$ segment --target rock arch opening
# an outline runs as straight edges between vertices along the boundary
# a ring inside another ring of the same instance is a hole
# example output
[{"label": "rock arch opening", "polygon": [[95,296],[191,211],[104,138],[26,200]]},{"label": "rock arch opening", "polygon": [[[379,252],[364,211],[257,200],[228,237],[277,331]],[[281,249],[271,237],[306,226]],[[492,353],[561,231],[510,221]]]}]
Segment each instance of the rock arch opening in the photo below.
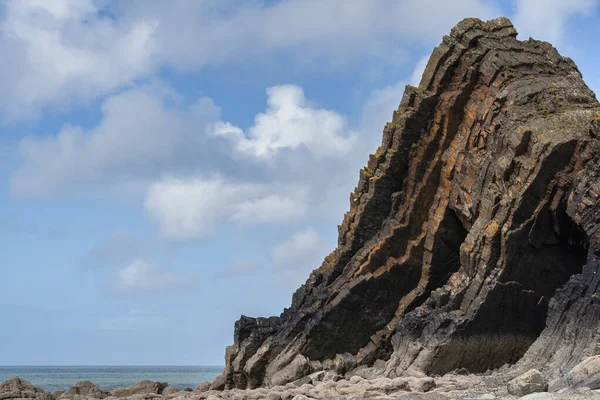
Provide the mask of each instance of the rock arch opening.
[{"label": "rock arch opening", "polygon": [[588,242],[585,235],[565,212],[565,208],[562,204],[555,211],[545,207],[539,212],[538,216],[509,234],[504,245],[503,256],[504,269],[494,285],[490,287],[485,300],[468,323],[458,328],[456,334],[439,347],[431,363],[431,373],[443,374],[458,368],[463,368],[475,374],[518,362],[546,327],[549,302],[559,288],[566,284],[570,277],[580,273],[587,260]]}]

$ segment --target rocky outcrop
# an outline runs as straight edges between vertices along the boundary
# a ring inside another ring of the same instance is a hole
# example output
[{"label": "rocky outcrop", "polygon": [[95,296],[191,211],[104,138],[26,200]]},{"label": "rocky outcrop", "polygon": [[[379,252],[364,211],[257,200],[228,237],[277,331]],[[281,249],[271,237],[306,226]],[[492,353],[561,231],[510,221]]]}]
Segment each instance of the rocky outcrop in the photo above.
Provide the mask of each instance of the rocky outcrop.
[{"label": "rocky outcrop", "polygon": [[165,382],[156,382],[148,380],[144,380],[137,383],[126,388],[118,388],[110,392],[111,396],[119,398],[128,397],[138,394],[162,394],[164,389],[168,387],[168,384]]},{"label": "rocky outcrop", "polygon": [[61,395],[60,399],[71,399],[86,398],[103,399],[108,396],[108,392],[102,390],[96,385],[92,382],[88,380],[78,382],[70,387],[65,393]]},{"label": "rocky outcrop", "polygon": [[[110,396],[105,400],[273,400],[316,399],[331,400],[356,399],[397,400],[401,399],[412,400],[454,400],[458,399],[475,400],[516,399],[506,391],[509,375],[504,371],[497,371],[480,374],[459,375],[450,373],[440,377],[411,377],[393,378],[379,377],[366,380],[356,374],[349,379],[330,379],[333,373],[320,371],[311,375],[311,379],[307,381],[290,383],[269,388],[264,387],[244,390],[234,389],[224,391],[208,390],[203,392],[183,390],[176,391],[169,385],[162,393],[137,393],[127,397],[118,398]],[[592,390],[588,387],[562,389],[557,393],[538,392],[519,398],[528,400],[555,399],[600,399],[600,390]],[[0,399],[32,399],[36,397],[14,397],[15,391],[4,392],[1,388],[8,386],[0,384]],[[96,400],[96,398],[78,394],[76,400]],[[30,387],[21,393],[31,392]],[[33,388],[39,392],[44,391]]]},{"label": "rocky outcrop", "polygon": [[226,350],[226,370],[211,388],[253,388],[278,384],[325,368],[340,374],[386,362],[380,373],[389,378],[418,374],[442,374],[459,369],[477,373],[520,361],[521,368],[545,367],[544,374],[565,373],[585,357],[597,352],[600,310],[597,292],[600,281],[600,212],[597,205],[600,194],[600,105],[570,58],[562,57],[550,44],[534,40],[518,41],[516,30],[506,18],[485,22],[468,18],[457,25],[432,54],[419,87],[408,86],[391,122],[384,127],[382,144],[361,172],[358,185],[350,197],[350,208],[339,228],[338,246],[293,296],[291,307],[275,318],[241,318],[235,325],[234,344]]},{"label": "rocky outcrop", "polygon": [[33,386],[29,381],[23,380],[17,377],[11,379],[0,384],[0,400],[19,399],[53,400],[52,394],[45,390]]},{"label": "rocky outcrop", "polygon": [[211,385],[210,382],[204,382],[197,386],[195,390],[198,392],[205,392],[209,390],[210,390]]}]

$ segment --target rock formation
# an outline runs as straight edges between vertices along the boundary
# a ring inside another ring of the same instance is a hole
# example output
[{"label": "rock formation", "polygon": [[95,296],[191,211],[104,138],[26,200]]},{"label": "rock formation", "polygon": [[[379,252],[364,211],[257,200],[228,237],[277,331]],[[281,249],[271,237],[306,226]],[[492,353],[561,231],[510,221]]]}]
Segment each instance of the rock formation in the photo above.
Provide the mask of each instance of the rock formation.
[{"label": "rock formation", "polygon": [[438,375],[459,369],[474,373],[520,362],[524,370],[534,368],[550,375],[567,371],[584,358],[598,352],[600,301],[597,293],[600,282],[600,211],[597,204],[600,193],[600,105],[571,59],[561,56],[550,44],[534,40],[520,41],[509,19],[501,18],[486,22],[470,18],[459,23],[432,53],[419,87],[407,86],[400,105],[383,131],[382,144],[361,172],[358,185],[350,197],[350,208],[339,227],[338,246],[293,295],[291,307],[275,318],[242,318],[235,323],[234,344],[226,349],[226,369],[211,388],[250,388],[285,384],[318,370],[331,370],[341,375],[357,369],[391,378],[423,374]]},{"label": "rock formation", "polygon": [[24,399],[47,400],[53,400],[53,397],[51,393],[45,390],[33,386],[30,382],[21,379],[17,377],[13,377],[13,378],[4,382],[0,383],[0,399],[4,400],[13,399]]},{"label": "rock formation", "polygon": [[[165,387],[159,395],[155,390],[163,384],[156,382],[152,386],[146,381],[129,387],[136,388],[136,393],[123,397],[116,397],[112,391],[103,400],[311,400],[319,399],[335,400],[449,400],[466,399],[475,400],[514,399],[524,393],[531,393],[518,398],[522,400],[542,399],[555,400],[600,399],[598,357],[591,357],[573,369],[568,375],[571,386],[556,393],[541,392],[548,386],[544,376],[538,371],[531,370],[519,376],[504,371],[475,375],[447,374],[442,377],[404,377],[396,378],[378,377],[367,380],[356,374],[347,379],[329,371],[319,371],[292,383],[268,388],[264,387],[244,390],[236,389],[221,391],[213,390],[202,387],[195,391],[189,390],[179,390],[171,386]],[[50,393],[42,389],[34,387],[31,383],[16,377],[8,381],[0,384],[0,400],[29,400],[33,399],[52,400],[98,400],[98,392],[104,392],[91,382],[79,382],[68,389],[72,396],[65,396],[62,390]]]},{"label": "rock formation", "polygon": [[168,387],[168,383],[164,382],[155,382],[148,380],[144,380],[137,383],[126,388],[118,388],[109,393],[116,398],[130,397],[137,394],[162,394],[164,390]]},{"label": "rock formation", "polygon": [[89,380],[80,381],[71,386],[69,389],[60,396],[63,399],[75,400],[81,398],[87,398],[102,399],[106,398],[110,394],[106,391],[102,391],[99,387]]}]

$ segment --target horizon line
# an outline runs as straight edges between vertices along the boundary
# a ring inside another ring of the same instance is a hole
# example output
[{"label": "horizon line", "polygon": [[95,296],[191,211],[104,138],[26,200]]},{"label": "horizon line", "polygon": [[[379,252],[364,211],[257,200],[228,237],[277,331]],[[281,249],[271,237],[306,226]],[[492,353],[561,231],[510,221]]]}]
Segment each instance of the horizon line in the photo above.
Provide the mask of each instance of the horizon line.
[{"label": "horizon line", "polygon": [[57,364],[53,365],[49,364],[40,365],[28,364],[15,364],[13,365],[0,365],[0,368],[9,367],[217,367],[224,368],[224,365],[210,365],[176,364],[166,364],[162,365],[156,364]]}]

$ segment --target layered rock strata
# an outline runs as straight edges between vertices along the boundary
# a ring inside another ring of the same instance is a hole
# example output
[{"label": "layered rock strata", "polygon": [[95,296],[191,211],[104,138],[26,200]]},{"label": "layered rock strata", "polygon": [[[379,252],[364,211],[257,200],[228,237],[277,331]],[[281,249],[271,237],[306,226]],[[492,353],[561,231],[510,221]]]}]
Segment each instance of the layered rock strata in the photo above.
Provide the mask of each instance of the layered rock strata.
[{"label": "layered rock strata", "polygon": [[293,296],[292,305],[276,318],[241,318],[235,325],[234,344],[226,350],[226,370],[213,384],[213,389],[282,385],[318,370],[332,370],[339,374],[378,364],[382,375],[392,378],[419,373],[438,375],[459,369],[475,373],[520,361],[530,367],[548,363],[555,370],[567,371],[583,358],[596,352],[600,311],[597,290],[600,280],[600,211],[597,204],[600,193],[600,105],[571,59],[561,56],[550,44],[534,40],[519,41],[514,26],[505,17],[490,21],[467,19],[459,23],[432,53],[419,87],[407,86],[399,107],[384,129],[382,144],[361,172],[358,185],[350,197],[350,209],[339,228],[338,246]]}]

